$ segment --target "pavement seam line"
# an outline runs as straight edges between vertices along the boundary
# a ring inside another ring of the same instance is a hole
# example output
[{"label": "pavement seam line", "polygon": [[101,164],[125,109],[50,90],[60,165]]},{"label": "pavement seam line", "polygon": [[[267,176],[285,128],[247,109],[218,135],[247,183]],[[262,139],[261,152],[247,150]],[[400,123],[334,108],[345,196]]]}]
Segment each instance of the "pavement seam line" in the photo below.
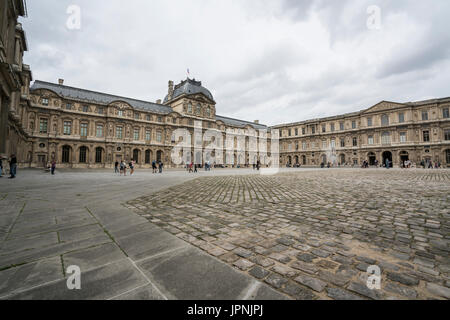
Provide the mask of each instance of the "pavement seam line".
[{"label": "pavement seam line", "polygon": [[17,216],[14,220],[14,221],[10,226],[9,230],[6,232],[6,236],[4,240],[5,241],[9,239],[10,234],[14,227],[17,222],[17,221],[23,212],[27,202],[25,201]]},{"label": "pavement seam line", "polygon": [[132,259],[128,257],[129,260],[133,265],[144,277],[148,282],[148,283],[152,285],[152,286],[157,292],[159,294],[165,299],[163,300],[168,300],[168,299],[156,286],[145,274],[136,264]]},{"label": "pavement seam line", "polygon": [[243,300],[249,300],[250,297],[261,287],[262,283],[254,280],[249,286],[247,291],[242,299]]},{"label": "pavement seam line", "polygon": [[146,257],[135,261],[137,263],[143,262],[152,258],[155,258],[169,253],[177,251],[182,249],[189,248],[186,246],[182,246],[184,247],[178,247],[174,249],[167,250],[163,252]]},{"label": "pavement seam line", "polygon": [[134,291],[149,285],[149,283],[147,283],[142,285],[141,285],[132,289],[128,290],[124,292],[114,296],[107,299],[105,300],[112,300],[119,297]]}]

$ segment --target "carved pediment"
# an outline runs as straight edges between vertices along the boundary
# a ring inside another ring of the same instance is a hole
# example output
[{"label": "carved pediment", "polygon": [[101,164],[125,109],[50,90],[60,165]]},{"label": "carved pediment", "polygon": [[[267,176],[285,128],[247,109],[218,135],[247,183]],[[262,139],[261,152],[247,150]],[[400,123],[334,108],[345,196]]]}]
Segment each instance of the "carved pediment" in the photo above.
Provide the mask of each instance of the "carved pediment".
[{"label": "carved pediment", "polygon": [[405,106],[404,104],[393,102],[385,101],[381,101],[381,102],[371,107],[363,112],[364,113],[369,113],[373,112],[384,111],[394,109],[400,107]]},{"label": "carved pediment", "polygon": [[120,110],[132,110],[133,108],[132,106],[125,102],[121,101],[115,101],[110,104],[110,106],[118,108]]}]

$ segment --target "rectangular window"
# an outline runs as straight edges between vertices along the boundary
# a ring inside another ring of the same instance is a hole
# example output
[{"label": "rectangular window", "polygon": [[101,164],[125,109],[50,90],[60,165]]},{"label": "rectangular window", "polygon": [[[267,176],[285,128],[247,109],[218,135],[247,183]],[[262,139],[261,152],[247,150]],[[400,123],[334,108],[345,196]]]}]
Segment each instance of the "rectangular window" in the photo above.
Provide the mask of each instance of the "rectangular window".
[{"label": "rectangular window", "polygon": [[89,111],[89,107],[87,106],[83,106],[83,112],[88,112]]},{"label": "rectangular window", "polygon": [[116,130],[116,138],[122,139],[123,137],[123,127],[117,127]]},{"label": "rectangular window", "polygon": [[295,136],[298,136],[298,128],[296,128],[295,131]]},{"label": "rectangular window", "polygon": [[147,115],[146,118],[147,121],[151,121],[151,116],[149,115]]},{"label": "rectangular window", "polygon": [[156,135],[156,138],[157,142],[162,142],[162,134],[159,130]]},{"label": "rectangular window", "polygon": [[443,111],[443,118],[447,119],[450,118],[449,108],[444,108]]},{"label": "rectangular window", "polygon": [[40,133],[47,133],[48,131],[48,119],[40,119]]},{"label": "rectangular window", "polygon": [[279,130],[279,136],[282,137],[283,135],[283,131],[281,130]]},{"label": "rectangular window", "polygon": [[405,143],[406,141],[406,132],[400,132],[400,141],[401,143]]},{"label": "rectangular window", "polygon": [[49,100],[47,98],[43,98],[42,100],[42,104],[46,106],[50,105],[49,104]]},{"label": "rectangular window", "polygon": [[304,150],[308,149],[307,148],[306,142],[302,142],[302,149]]},{"label": "rectangular window", "polygon": [[291,129],[288,129],[288,136],[291,136]]},{"label": "rectangular window", "polygon": [[134,139],[135,141],[139,140],[139,135],[140,131],[139,133],[140,130],[136,128],[134,130]]},{"label": "rectangular window", "polygon": [[305,135],[305,131],[306,131],[304,127],[302,129],[302,135]]},{"label": "rectangular window", "polygon": [[121,117],[123,116],[123,111],[122,110],[118,110],[118,116]]},{"label": "rectangular window", "polygon": [[146,141],[150,141],[151,139],[151,132],[150,130],[146,130],[145,139]]},{"label": "rectangular window", "polygon": [[428,119],[428,112],[426,111],[422,111],[422,121],[427,121]]},{"label": "rectangular window", "polygon": [[327,149],[327,142],[328,141],[324,140],[322,142],[322,149]]},{"label": "rectangular window", "polygon": [[158,122],[163,122],[163,121],[162,117],[158,117]]},{"label": "rectangular window", "polygon": [[70,103],[66,103],[66,110],[71,110],[72,109],[72,105]]},{"label": "rectangular window", "polygon": [[136,120],[140,119],[140,114],[139,113],[135,113],[135,118]]},{"label": "rectangular window", "polygon": [[335,125],[333,122],[330,126],[331,128],[331,132],[334,132],[335,130]]},{"label": "rectangular window", "polygon": [[343,139],[340,139],[340,145],[341,147],[345,147],[345,139],[341,138]]},{"label": "rectangular window", "polygon": [[356,129],[356,121],[352,121],[352,129]]},{"label": "rectangular window", "polygon": [[344,124],[342,121],[340,124],[340,131],[344,131]]},{"label": "rectangular window", "polygon": [[446,129],[444,132],[444,140],[449,141],[450,141],[450,129]]},{"label": "rectangular window", "polygon": [[403,123],[405,121],[404,117],[404,113],[399,113],[399,123]]},{"label": "rectangular window", "polygon": [[101,107],[98,108],[98,113],[102,115],[104,113],[104,109]]},{"label": "rectangular window", "polygon": [[367,126],[371,127],[372,125],[372,118],[370,117],[368,118],[367,119]]},{"label": "rectangular window", "polygon": [[88,124],[86,123],[81,123],[80,130],[80,136],[83,137],[87,137],[88,133]]},{"label": "rectangular window", "polygon": [[96,136],[99,137],[103,137],[103,125],[97,125],[96,132]]},{"label": "rectangular window", "polygon": [[369,145],[373,145],[374,143],[374,137],[372,136],[368,136],[368,143]]},{"label": "rectangular window", "polygon": [[357,145],[357,139],[355,136],[353,139],[353,147],[357,147],[358,143]]},{"label": "rectangular window", "polygon": [[335,149],[336,145],[335,146],[335,141],[333,138],[331,141],[331,148],[334,149]]},{"label": "rectangular window", "polygon": [[292,143],[289,143],[288,148],[289,151],[292,151]]},{"label": "rectangular window", "polygon": [[423,141],[425,142],[429,142],[430,140],[430,138],[429,131],[423,131]]},{"label": "rectangular window", "polygon": [[315,128],[316,130],[315,126],[312,126],[311,129],[312,134],[315,134]]},{"label": "rectangular window", "polygon": [[72,122],[70,121],[64,121],[64,135],[71,135],[71,130]]},{"label": "rectangular window", "polygon": [[322,133],[325,133],[326,131],[326,125],[322,125]]}]

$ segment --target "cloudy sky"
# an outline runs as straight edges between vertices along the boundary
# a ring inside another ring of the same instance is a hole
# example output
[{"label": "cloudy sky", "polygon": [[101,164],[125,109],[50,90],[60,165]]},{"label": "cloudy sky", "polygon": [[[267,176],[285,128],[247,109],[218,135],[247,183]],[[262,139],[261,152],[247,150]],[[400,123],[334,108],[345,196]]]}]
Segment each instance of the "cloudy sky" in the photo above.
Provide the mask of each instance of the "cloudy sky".
[{"label": "cloudy sky", "polygon": [[[186,78],[186,70],[212,92],[216,101],[218,114],[252,121],[257,119],[266,124],[271,125],[333,115],[365,109],[382,100],[405,102],[450,96],[450,0],[338,0],[131,0],[27,0],[29,18],[21,19],[27,32],[29,51],[24,58],[32,67],[34,79],[56,82],[58,78],[64,78],[67,85],[151,101],[165,98],[168,80],[179,81]],[[67,28],[67,21],[74,22],[67,10],[71,4],[81,8],[81,27],[75,30]],[[380,20],[376,20],[376,12],[368,8],[375,4],[380,10]]]}]

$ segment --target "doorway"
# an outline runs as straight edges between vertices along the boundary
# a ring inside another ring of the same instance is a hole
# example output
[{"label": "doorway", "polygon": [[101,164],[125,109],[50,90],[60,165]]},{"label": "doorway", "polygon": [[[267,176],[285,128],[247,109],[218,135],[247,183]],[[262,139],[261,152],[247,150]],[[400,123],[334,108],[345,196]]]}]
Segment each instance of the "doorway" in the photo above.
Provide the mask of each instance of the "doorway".
[{"label": "doorway", "polygon": [[386,160],[389,160],[389,167],[393,167],[392,157],[392,153],[388,151],[384,151],[382,155],[383,159],[383,166],[386,166]]},{"label": "doorway", "polygon": [[368,159],[369,163],[370,166],[374,166],[376,163],[376,155],[372,152],[371,151],[368,155]]}]

